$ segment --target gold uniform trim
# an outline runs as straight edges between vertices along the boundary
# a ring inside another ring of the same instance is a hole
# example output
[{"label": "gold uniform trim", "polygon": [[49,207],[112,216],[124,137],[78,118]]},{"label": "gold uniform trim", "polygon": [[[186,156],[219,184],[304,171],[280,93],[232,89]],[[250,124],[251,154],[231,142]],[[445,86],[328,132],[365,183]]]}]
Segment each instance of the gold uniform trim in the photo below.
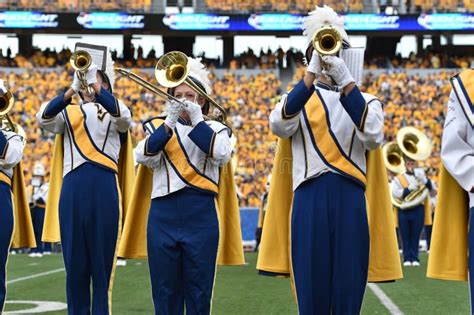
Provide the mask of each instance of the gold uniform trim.
[{"label": "gold uniform trim", "polygon": [[[176,132],[174,132],[172,136],[165,146],[164,151],[165,155],[175,171],[176,171],[181,179],[191,186],[194,186],[201,189],[212,192],[218,194],[218,185],[212,181],[196,171],[196,170],[191,164],[181,146],[177,137]],[[163,122],[163,120],[157,119],[152,121],[155,128],[158,128]]]},{"label": "gold uniform trim", "polygon": [[326,161],[331,166],[345,173],[358,180],[365,185],[367,184],[366,176],[358,168],[354,166],[350,160],[348,160],[340,150],[335,140],[332,136],[327,122],[325,109],[321,99],[318,94],[314,93],[305,107],[306,112],[308,117],[310,133],[312,135],[318,150]]},{"label": "gold uniform trim", "polygon": [[79,106],[70,106],[66,108],[68,119],[71,125],[71,133],[73,134],[74,140],[76,147],[85,157],[91,161],[104,166],[118,173],[118,168],[117,163],[103,153],[98,150],[94,144],[89,136],[85,126],[84,116]]},{"label": "gold uniform trim", "polygon": [[3,182],[9,185],[10,186],[12,185],[12,181],[5,173],[1,172],[0,173],[0,182]]}]

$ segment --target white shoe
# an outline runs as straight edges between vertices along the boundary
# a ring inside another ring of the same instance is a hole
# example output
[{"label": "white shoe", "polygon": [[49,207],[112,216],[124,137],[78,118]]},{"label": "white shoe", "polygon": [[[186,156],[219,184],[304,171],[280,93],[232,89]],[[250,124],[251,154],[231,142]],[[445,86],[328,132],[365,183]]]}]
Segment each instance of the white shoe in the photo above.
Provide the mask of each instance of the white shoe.
[{"label": "white shoe", "polygon": [[43,255],[51,255],[52,254],[51,251],[47,251],[43,252]]},{"label": "white shoe", "polygon": [[403,266],[407,267],[408,266],[412,266],[412,262],[408,261],[405,261],[403,264]]},{"label": "white shoe", "polygon": [[125,259],[119,258],[118,257],[116,264],[116,266],[125,266],[127,265],[127,261]]},{"label": "white shoe", "polygon": [[412,267],[413,266],[417,267],[421,265],[420,264],[418,261],[413,261],[412,263]]},{"label": "white shoe", "polygon": [[36,256],[36,257],[40,258],[43,257],[43,254],[41,253],[37,253]]},{"label": "white shoe", "polygon": [[10,255],[16,255],[17,253],[17,251],[15,250],[11,250],[10,253]]},{"label": "white shoe", "polygon": [[27,256],[32,257],[36,257],[36,253],[31,253]]}]

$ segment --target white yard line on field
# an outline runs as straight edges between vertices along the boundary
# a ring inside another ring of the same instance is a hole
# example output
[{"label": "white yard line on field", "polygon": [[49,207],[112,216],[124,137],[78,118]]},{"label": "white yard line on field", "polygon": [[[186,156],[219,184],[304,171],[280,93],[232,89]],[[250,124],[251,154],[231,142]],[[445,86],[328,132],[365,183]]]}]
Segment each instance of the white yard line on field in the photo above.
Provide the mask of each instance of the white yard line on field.
[{"label": "white yard line on field", "polygon": [[45,276],[56,273],[64,271],[64,268],[59,268],[61,269],[57,269],[41,273],[35,274],[28,276],[15,279],[14,279],[7,281],[7,284],[10,284],[27,280],[40,277]]},{"label": "white yard line on field", "polygon": [[387,296],[383,290],[374,283],[369,283],[368,286],[371,290],[385,307],[392,315],[402,315],[404,314],[392,300]]}]

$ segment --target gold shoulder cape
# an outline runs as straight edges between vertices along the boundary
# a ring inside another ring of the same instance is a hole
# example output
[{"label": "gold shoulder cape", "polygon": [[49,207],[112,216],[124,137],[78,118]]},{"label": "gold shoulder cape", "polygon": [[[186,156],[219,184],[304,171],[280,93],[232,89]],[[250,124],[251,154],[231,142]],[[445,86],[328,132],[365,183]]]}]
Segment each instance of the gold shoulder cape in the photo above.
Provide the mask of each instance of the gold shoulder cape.
[{"label": "gold shoulder cape", "polygon": [[[51,169],[49,190],[46,205],[45,217],[42,241],[47,242],[60,242],[59,211],[59,202],[63,179],[63,162],[64,158],[63,145],[63,135],[57,135],[55,139],[55,144]],[[126,217],[127,211],[127,206],[130,200],[135,174],[134,170],[133,147],[130,133],[128,131],[126,142],[121,145],[118,167],[118,180],[120,189],[123,213],[122,218]]]},{"label": "gold shoulder cape", "polygon": [[[238,203],[237,196],[231,161],[220,169],[219,187],[217,201],[217,209],[219,221],[219,246],[217,262],[220,265],[241,265],[245,263],[243,252],[243,248],[240,221],[240,213]],[[123,230],[118,256],[126,258],[147,258],[147,244],[146,235],[148,215],[151,203],[151,195],[153,183],[153,174],[151,170],[140,164],[132,196]]]},{"label": "gold shoulder cape", "polygon": [[[397,243],[389,187],[381,150],[377,149],[368,153],[367,174],[367,188],[366,193],[368,217],[370,236],[370,251],[368,281],[375,282],[392,281],[403,277]],[[276,274],[291,274],[290,229],[292,202],[293,198],[292,183],[292,160],[291,141],[287,139],[278,139],[278,148],[275,159],[268,201],[267,211],[264,223],[261,245],[256,269]]]},{"label": "gold shoulder cape", "polygon": [[440,180],[438,192],[438,198],[435,213],[429,258],[428,262],[427,277],[445,280],[450,280],[467,281],[468,277],[468,228],[469,208],[468,195],[446,169],[443,165],[441,165],[440,174]]},{"label": "gold shoulder cape", "polygon": [[12,184],[13,200],[12,198],[14,213],[14,229],[11,247],[14,248],[22,248],[24,247],[33,248],[37,247],[36,243],[28,200],[25,184],[22,164],[20,163],[14,168],[14,172],[12,180]]}]

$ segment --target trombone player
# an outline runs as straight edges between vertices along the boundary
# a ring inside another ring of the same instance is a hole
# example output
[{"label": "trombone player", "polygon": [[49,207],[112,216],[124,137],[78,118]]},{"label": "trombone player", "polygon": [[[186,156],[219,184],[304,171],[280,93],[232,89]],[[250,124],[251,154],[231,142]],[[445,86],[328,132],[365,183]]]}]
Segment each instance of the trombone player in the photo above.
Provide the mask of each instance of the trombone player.
[{"label": "trombone player", "polygon": [[411,127],[406,127],[399,130],[397,137],[397,142],[388,143],[384,148],[384,152],[389,155],[386,159],[386,165],[393,172],[397,173],[391,183],[392,199],[398,213],[398,225],[402,241],[403,257],[403,266],[420,266],[419,257],[419,240],[426,219],[430,222],[431,212],[429,204],[429,193],[434,189],[430,179],[426,175],[424,169],[417,167],[417,161],[426,160],[431,153],[431,145],[429,139],[421,132],[415,128]]},{"label": "trombone player", "polygon": [[[128,107],[113,95],[114,75],[113,61],[107,47],[84,44],[84,48],[77,49],[71,58],[72,65],[76,70],[73,81],[69,89],[42,105],[36,117],[42,128],[58,135],[55,142],[55,152],[53,158],[49,193],[47,200],[43,241],[55,242],[61,241],[66,272],[66,284],[68,308],[68,314],[111,314],[112,288],[117,249],[122,225],[122,208],[121,189],[118,184],[120,152],[123,148],[131,120],[131,113]],[[72,97],[78,94],[81,100],[79,105],[72,104]],[[96,56],[101,53],[99,60],[93,61],[91,55]]]},{"label": "trombone player", "polygon": [[[170,52],[162,57],[157,64],[180,60],[184,63],[169,64],[167,68],[157,72],[156,76],[160,85],[168,85],[169,100],[167,104],[166,115],[151,118],[143,124],[147,135],[135,148],[136,160],[140,165],[131,204],[128,211],[119,253],[121,257],[148,257],[155,314],[177,315],[186,313],[191,314],[210,314],[213,289],[217,264],[243,264],[243,250],[239,225],[239,211],[231,163],[231,129],[224,124],[214,120],[204,120],[210,111],[210,101],[208,95],[212,91],[207,70],[200,60],[187,57],[182,52]],[[185,80],[177,80],[173,83],[162,80],[160,74],[165,72],[170,77],[184,73]],[[138,250],[132,246],[145,247],[144,253],[137,256]],[[142,173],[150,174],[149,180],[143,180]],[[227,235],[220,245],[221,233]]]}]

